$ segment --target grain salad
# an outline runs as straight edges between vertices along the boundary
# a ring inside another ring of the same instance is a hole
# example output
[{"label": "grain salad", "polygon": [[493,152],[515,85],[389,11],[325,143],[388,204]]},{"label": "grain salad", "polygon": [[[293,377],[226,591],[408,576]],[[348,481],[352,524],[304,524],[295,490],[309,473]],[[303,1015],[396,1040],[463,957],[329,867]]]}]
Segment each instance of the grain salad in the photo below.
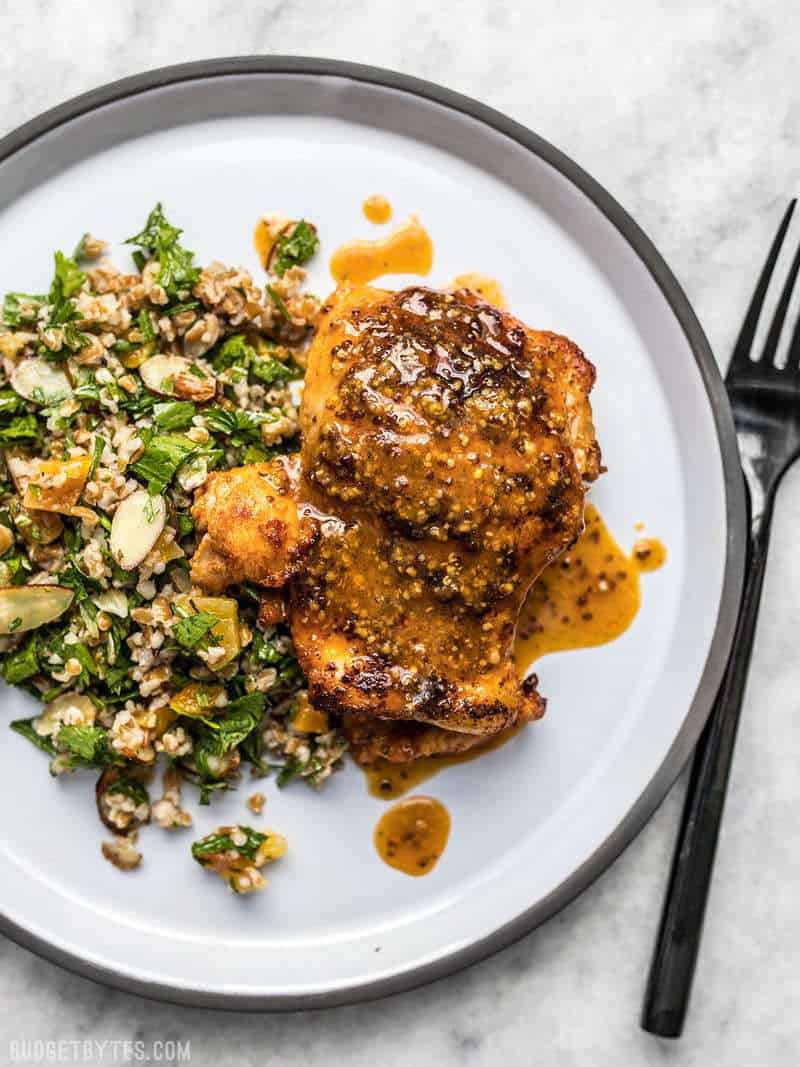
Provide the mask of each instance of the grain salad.
[{"label": "grain salad", "polygon": [[[192,586],[188,565],[197,543],[191,512],[193,497],[212,471],[260,461],[298,449],[298,407],[307,346],[320,305],[305,289],[304,264],[317,250],[316,230],[305,221],[263,220],[275,234],[266,279],[259,286],[249,271],[213,262],[202,268],[157,204],[140,233],[129,239],[136,268],[126,272],[108,262],[105,243],[87,233],[71,256],[56,251],[53,281],[47,294],[9,293],[4,297],[0,338],[0,672],[5,680],[32,693],[43,705],[39,713],[10,727],[48,755],[51,775],[94,769],[98,814],[114,838],[102,846],[105,857],[126,871],[138,865],[137,833],[148,821],[168,831],[190,827],[192,819],[183,805],[182,786],[191,782],[203,804],[247,774],[264,775],[276,768],[279,786],[297,778],[318,787],[340,763],[346,746],[336,726],[309,705],[287,627],[255,586],[239,585],[222,596],[208,596]],[[245,827],[223,827],[193,846],[194,859],[218,871],[238,893],[262,886],[258,868],[285,848],[282,838]]]}]

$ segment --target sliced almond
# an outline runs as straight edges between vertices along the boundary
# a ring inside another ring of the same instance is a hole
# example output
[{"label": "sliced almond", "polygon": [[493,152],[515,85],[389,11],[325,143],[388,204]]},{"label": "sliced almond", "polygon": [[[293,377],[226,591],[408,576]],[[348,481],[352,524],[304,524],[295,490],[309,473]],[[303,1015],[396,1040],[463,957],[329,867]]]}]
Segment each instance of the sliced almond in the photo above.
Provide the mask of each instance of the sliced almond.
[{"label": "sliced almond", "polygon": [[119,504],[113,518],[109,539],[110,550],[114,559],[121,568],[127,571],[132,570],[142,562],[155,545],[165,526],[167,510],[164,498],[159,495],[151,495],[146,489],[141,489],[128,496]]},{"label": "sliced almond", "polygon": [[217,385],[215,377],[207,373],[202,377],[190,371],[179,375],[175,381],[175,396],[181,399],[190,400],[201,403],[212,399],[216,394]]},{"label": "sliced almond", "polygon": [[139,372],[146,387],[159,395],[170,396],[175,396],[175,383],[178,377],[188,372],[191,366],[190,361],[183,356],[158,353],[144,361],[139,367]]},{"label": "sliced almond", "polygon": [[35,462],[25,489],[22,503],[24,507],[38,510],[68,514],[79,499],[87,480],[92,457],[85,455],[66,460],[48,459]]},{"label": "sliced almond", "polygon": [[126,618],[129,613],[129,605],[127,596],[122,590],[114,589],[110,589],[101,593],[93,598],[93,603],[102,611],[120,618]]},{"label": "sliced almond", "polygon": [[36,467],[36,461],[27,454],[17,450],[7,450],[4,455],[5,461],[15,489],[19,494],[23,494]]},{"label": "sliced almond", "polygon": [[57,697],[46,705],[41,714],[34,722],[34,729],[39,736],[50,736],[63,724],[90,726],[94,724],[96,716],[96,708],[91,699],[85,694],[73,693],[66,693]]},{"label": "sliced almond", "polygon": [[143,362],[139,368],[139,372],[146,387],[157,394],[202,402],[213,398],[216,392],[216,378],[208,373],[204,378],[193,372],[191,361],[183,356],[158,353]]},{"label": "sliced almond", "polygon": [[49,405],[60,403],[72,395],[72,387],[63,369],[41,358],[36,357],[22,360],[13,370],[10,380],[13,389],[21,396],[35,403]]},{"label": "sliced almond", "polygon": [[61,616],[71,604],[74,594],[72,590],[60,586],[34,586],[0,587],[0,634],[6,635],[29,631],[51,622]]}]

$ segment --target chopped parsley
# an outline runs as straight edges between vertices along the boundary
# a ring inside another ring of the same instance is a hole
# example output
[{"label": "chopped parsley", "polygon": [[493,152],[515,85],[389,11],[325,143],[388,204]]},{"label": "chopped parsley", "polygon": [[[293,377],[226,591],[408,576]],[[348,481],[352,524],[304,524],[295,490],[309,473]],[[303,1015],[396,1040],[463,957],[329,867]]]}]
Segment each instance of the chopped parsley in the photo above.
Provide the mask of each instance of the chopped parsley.
[{"label": "chopped parsley", "polygon": [[[80,316],[73,298],[86,281],[86,276],[71,257],[58,250],[55,254],[55,266],[54,275],[47,298],[48,310],[47,327],[57,327],[63,331],[64,343],[69,350],[76,351],[88,343],[89,338],[86,334],[79,332],[75,324]],[[59,358],[59,353],[51,351],[44,346],[40,346],[41,353],[47,358]]]},{"label": "chopped parsley", "polygon": [[147,310],[143,308],[139,312],[136,320],[139,331],[142,335],[145,342],[150,341],[155,339],[156,335],[150,315]]},{"label": "chopped parsley", "polygon": [[52,757],[56,755],[56,750],[50,738],[46,736],[39,735],[36,731],[34,727],[35,718],[26,719],[13,721],[9,724],[11,729],[25,738],[36,747],[43,751]]},{"label": "chopped parsley", "polygon": [[217,406],[206,409],[204,413],[207,425],[214,431],[224,435],[227,440],[234,446],[238,446],[260,441],[260,428],[262,424],[276,421],[277,416],[271,412],[260,412],[248,411],[237,408],[230,410]]},{"label": "chopped parsley", "polygon": [[40,435],[40,425],[35,415],[27,414],[11,418],[6,424],[0,427],[0,445],[7,445],[27,443],[38,439]]},{"label": "chopped parsley", "polygon": [[176,642],[183,650],[191,652],[219,642],[218,638],[211,632],[220,620],[213,614],[209,612],[199,612],[181,617],[172,627],[172,635]]},{"label": "chopped parsley", "polygon": [[154,405],[152,411],[154,425],[159,429],[173,431],[186,429],[190,427],[193,419],[197,412],[195,405],[190,401],[174,401],[172,402],[159,402]]},{"label": "chopped parsley", "polygon": [[229,833],[214,832],[192,844],[191,849],[193,858],[203,865],[214,856],[225,852],[234,851],[250,860],[255,860],[259,848],[268,839],[268,835],[259,832],[247,826],[239,826],[233,829],[245,834],[246,840],[244,844],[240,845],[235,844]]},{"label": "chopped parsley", "polygon": [[39,309],[47,299],[45,295],[37,295],[18,292],[10,292],[5,295],[2,310],[2,317],[4,324],[15,329],[25,324],[32,324],[36,322]]},{"label": "chopped parsley", "polygon": [[234,334],[218,345],[210,357],[214,371],[220,373],[234,366],[247,367],[255,354],[255,350],[246,340],[245,336],[241,334]]},{"label": "chopped parsley", "polygon": [[318,248],[319,242],[316,229],[302,218],[289,232],[280,236],[276,242],[274,254],[270,264],[272,270],[281,278],[290,267],[306,263],[314,255]]},{"label": "chopped parsley", "polygon": [[145,483],[152,494],[161,494],[171,482],[180,466],[198,450],[198,445],[186,436],[175,434],[164,434],[151,437],[140,457],[129,468]]},{"label": "chopped parsley", "polygon": [[272,285],[268,284],[266,290],[270,297],[278,313],[284,320],[288,322],[290,318],[288,310],[285,303]]},{"label": "chopped parsley", "polygon": [[157,203],[149,215],[144,228],[140,233],[128,239],[125,243],[137,246],[143,254],[136,258],[140,270],[144,264],[144,257],[157,257],[159,262],[159,272],[156,280],[164,289],[171,302],[181,300],[181,294],[187,293],[197,281],[201,271],[193,265],[194,253],[182,247],[179,240],[183,230],[168,223],[163,213],[161,204]]},{"label": "chopped parsley", "polygon": [[39,659],[42,643],[40,634],[34,633],[26,642],[15,651],[7,654],[4,658],[0,670],[5,681],[16,686],[39,673],[40,668]]},{"label": "chopped parsley", "polygon": [[66,751],[74,759],[70,761],[70,766],[85,765],[101,765],[110,761],[113,757],[109,745],[106,731],[99,727],[87,725],[61,725],[58,736],[58,747]]}]

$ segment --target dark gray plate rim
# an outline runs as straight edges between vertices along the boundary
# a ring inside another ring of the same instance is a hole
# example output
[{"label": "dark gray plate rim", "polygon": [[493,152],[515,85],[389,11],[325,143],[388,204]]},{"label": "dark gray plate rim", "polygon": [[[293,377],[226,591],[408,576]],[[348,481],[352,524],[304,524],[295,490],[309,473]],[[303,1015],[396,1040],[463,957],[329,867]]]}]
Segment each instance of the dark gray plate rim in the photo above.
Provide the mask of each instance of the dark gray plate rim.
[{"label": "dark gray plate rim", "polygon": [[190,990],[136,978],[101,966],[56,947],[0,914],[0,930],[20,945],[73,972],[135,994],[186,1005],[237,1010],[302,1010],[364,1001],[408,990],[444,977],[505,948],[555,914],[595,880],[638,834],[667,794],[699,738],[719,686],[733,636],[742,585],[746,545],[745,497],[734,427],[725,389],[708,341],[680,285],[649,238],[613,197],[577,164],[541,137],[499,112],[472,99],[429,82],[385,69],[342,61],[296,56],[253,56],[200,61],[157,69],[100,87],[43,113],[0,140],[0,162],[59,125],[113,102],[162,87],[209,78],[261,74],[333,76],[385,87],[425,99],[469,116],[500,132],[555,168],[586,195],[629,243],[656,281],[681,326],[695,356],[715,422],[724,471],[727,522],[726,559],[722,594],[716,626],[701,681],[682,727],[661,766],[614,832],[556,891],[489,936],[431,963],[391,976],[335,990],[304,995],[250,995]]}]

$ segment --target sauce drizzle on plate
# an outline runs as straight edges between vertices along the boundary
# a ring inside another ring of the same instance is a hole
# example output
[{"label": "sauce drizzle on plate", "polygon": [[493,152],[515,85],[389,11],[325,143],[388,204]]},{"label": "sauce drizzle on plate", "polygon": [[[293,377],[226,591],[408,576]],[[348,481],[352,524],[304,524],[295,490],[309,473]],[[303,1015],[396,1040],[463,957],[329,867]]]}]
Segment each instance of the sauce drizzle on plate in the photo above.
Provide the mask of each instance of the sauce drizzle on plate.
[{"label": "sauce drizzle on plate", "polygon": [[362,210],[365,217],[371,222],[375,224],[383,224],[387,222],[391,219],[393,213],[391,204],[386,197],[377,194],[367,197],[362,206]]},{"label": "sauce drizzle on plate", "polygon": [[433,245],[429,235],[416,216],[412,215],[409,220],[384,238],[372,241],[356,240],[343,244],[333,253],[330,263],[331,273],[337,283],[366,284],[384,275],[391,274],[428,274],[433,264]]},{"label": "sauce drizzle on plate", "polygon": [[426,796],[413,796],[400,801],[384,812],[374,831],[374,845],[381,859],[390,866],[412,877],[418,877],[428,874],[435,866],[446,846],[450,831],[450,816],[445,806],[436,799]]},{"label": "sauce drizzle on plate", "polygon": [[639,571],[654,570],[666,560],[666,551],[661,543],[650,538],[637,541],[631,556],[625,554],[608,529],[596,508],[590,504],[586,506],[584,531],[576,543],[544,572],[534,585],[523,607],[519,620],[515,653],[518,669],[524,673],[535,662],[548,653],[598,646],[615,640],[629,628],[639,610],[641,597]]}]

